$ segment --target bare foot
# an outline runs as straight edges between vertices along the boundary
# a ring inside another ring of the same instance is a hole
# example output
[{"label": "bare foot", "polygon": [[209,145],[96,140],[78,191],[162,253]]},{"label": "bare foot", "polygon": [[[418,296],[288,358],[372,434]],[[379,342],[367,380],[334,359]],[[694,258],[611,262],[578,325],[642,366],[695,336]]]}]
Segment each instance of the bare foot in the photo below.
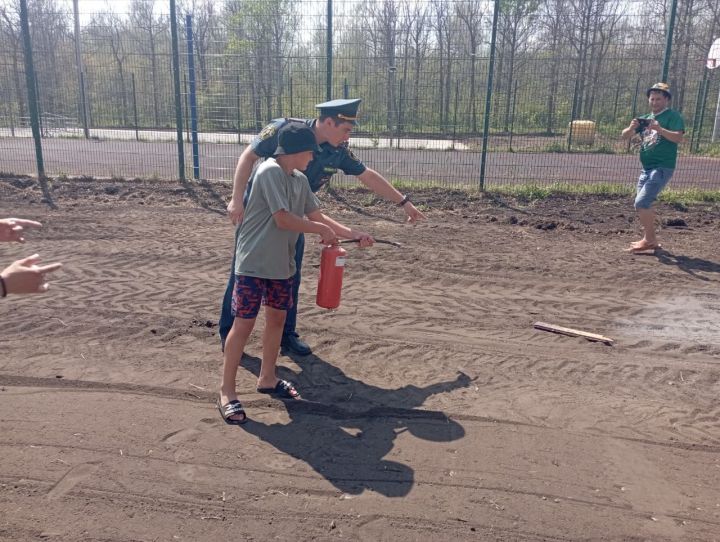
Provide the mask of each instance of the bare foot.
[{"label": "bare foot", "polygon": [[660,248],[660,245],[655,242],[650,242],[644,239],[643,240],[636,242],[631,243],[630,247],[625,251],[630,252],[637,252],[653,250]]}]

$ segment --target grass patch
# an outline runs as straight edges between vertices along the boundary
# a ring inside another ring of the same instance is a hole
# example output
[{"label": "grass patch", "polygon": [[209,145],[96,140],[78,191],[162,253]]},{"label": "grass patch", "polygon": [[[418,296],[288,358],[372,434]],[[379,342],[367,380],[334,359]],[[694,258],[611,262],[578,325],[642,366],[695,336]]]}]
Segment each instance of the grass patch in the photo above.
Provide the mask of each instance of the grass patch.
[{"label": "grass patch", "polygon": [[[486,190],[490,193],[506,195],[527,201],[532,201],[546,199],[556,196],[568,196],[587,195],[612,197],[625,196],[631,197],[635,192],[634,186],[605,183],[573,185],[560,183],[544,186],[529,184],[492,187]],[[663,191],[659,197],[659,201],[666,203],[684,205],[696,203],[720,203],[720,190],[704,190],[693,188],[691,189],[671,189]]]},{"label": "grass patch", "polygon": [[[547,199],[553,197],[583,196],[630,197],[635,194],[635,184],[597,183],[580,183],[576,184],[558,183],[543,185],[528,183],[522,184],[491,186],[486,188],[486,193],[510,196],[525,201],[533,201]],[[687,189],[667,189],[660,194],[659,201],[666,203],[682,205],[696,203],[720,203],[720,190],[715,189],[705,190],[694,188]],[[392,185],[402,193],[426,190],[436,190],[445,192],[458,191],[476,195],[480,193],[476,185],[466,185],[440,186],[430,181],[406,180],[393,180]],[[364,186],[356,189],[364,190]]]},{"label": "grass patch", "polygon": [[546,199],[556,196],[593,195],[616,196],[628,196],[632,194],[634,189],[625,185],[605,183],[589,184],[575,184],[556,183],[544,186],[531,184],[508,185],[489,188],[487,192],[511,196],[522,200],[531,201]]},{"label": "grass patch", "polygon": [[659,200],[666,203],[675,204],[706,203],[720,203],[720,190],[702,190],[695,188],[690,189],[668,190],[660,193]]}]

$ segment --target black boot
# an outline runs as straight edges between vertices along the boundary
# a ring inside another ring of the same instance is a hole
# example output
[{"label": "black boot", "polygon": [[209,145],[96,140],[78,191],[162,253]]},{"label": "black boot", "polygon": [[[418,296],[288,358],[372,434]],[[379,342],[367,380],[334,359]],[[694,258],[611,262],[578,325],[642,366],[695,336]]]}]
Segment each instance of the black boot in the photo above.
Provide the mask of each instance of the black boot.
[{"label": "black boot", "polygon": [[308,344],[307,344],[299,338],[298,334],[294,332],[289,332],[291,333],[284,334],[281,341],[281,348],[290,353],[302,356],[310,355],[312,351]]}]

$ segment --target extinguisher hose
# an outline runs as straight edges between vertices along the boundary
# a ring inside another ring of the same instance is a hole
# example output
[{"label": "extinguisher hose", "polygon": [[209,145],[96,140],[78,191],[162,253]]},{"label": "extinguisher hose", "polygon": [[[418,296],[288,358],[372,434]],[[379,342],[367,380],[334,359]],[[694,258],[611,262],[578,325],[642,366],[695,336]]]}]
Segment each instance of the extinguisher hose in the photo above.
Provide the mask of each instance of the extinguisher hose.
[{"label": "extinguisher hose", "polygon": [[[375,238],[375,243],[388,244],[397,247],[403,247],[400,243],[393,241]],[[358,239],[344,239],[339,241],[340,244],[354,243],[358,243],[361,241]]]}]

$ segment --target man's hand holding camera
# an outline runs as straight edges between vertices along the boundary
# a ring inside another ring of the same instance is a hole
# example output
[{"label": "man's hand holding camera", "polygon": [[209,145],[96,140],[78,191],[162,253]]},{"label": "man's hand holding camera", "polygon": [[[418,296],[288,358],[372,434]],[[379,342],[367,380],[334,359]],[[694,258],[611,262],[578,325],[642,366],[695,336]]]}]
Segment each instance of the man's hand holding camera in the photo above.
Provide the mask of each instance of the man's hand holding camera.
[{"label": "man's hand holding camera", "polygon": [[631,123],[631,128],[633,128],[636,133],[641,133],[648,128],[653,128],[659,125],[655,119],[645,118],[634,118]]}]

